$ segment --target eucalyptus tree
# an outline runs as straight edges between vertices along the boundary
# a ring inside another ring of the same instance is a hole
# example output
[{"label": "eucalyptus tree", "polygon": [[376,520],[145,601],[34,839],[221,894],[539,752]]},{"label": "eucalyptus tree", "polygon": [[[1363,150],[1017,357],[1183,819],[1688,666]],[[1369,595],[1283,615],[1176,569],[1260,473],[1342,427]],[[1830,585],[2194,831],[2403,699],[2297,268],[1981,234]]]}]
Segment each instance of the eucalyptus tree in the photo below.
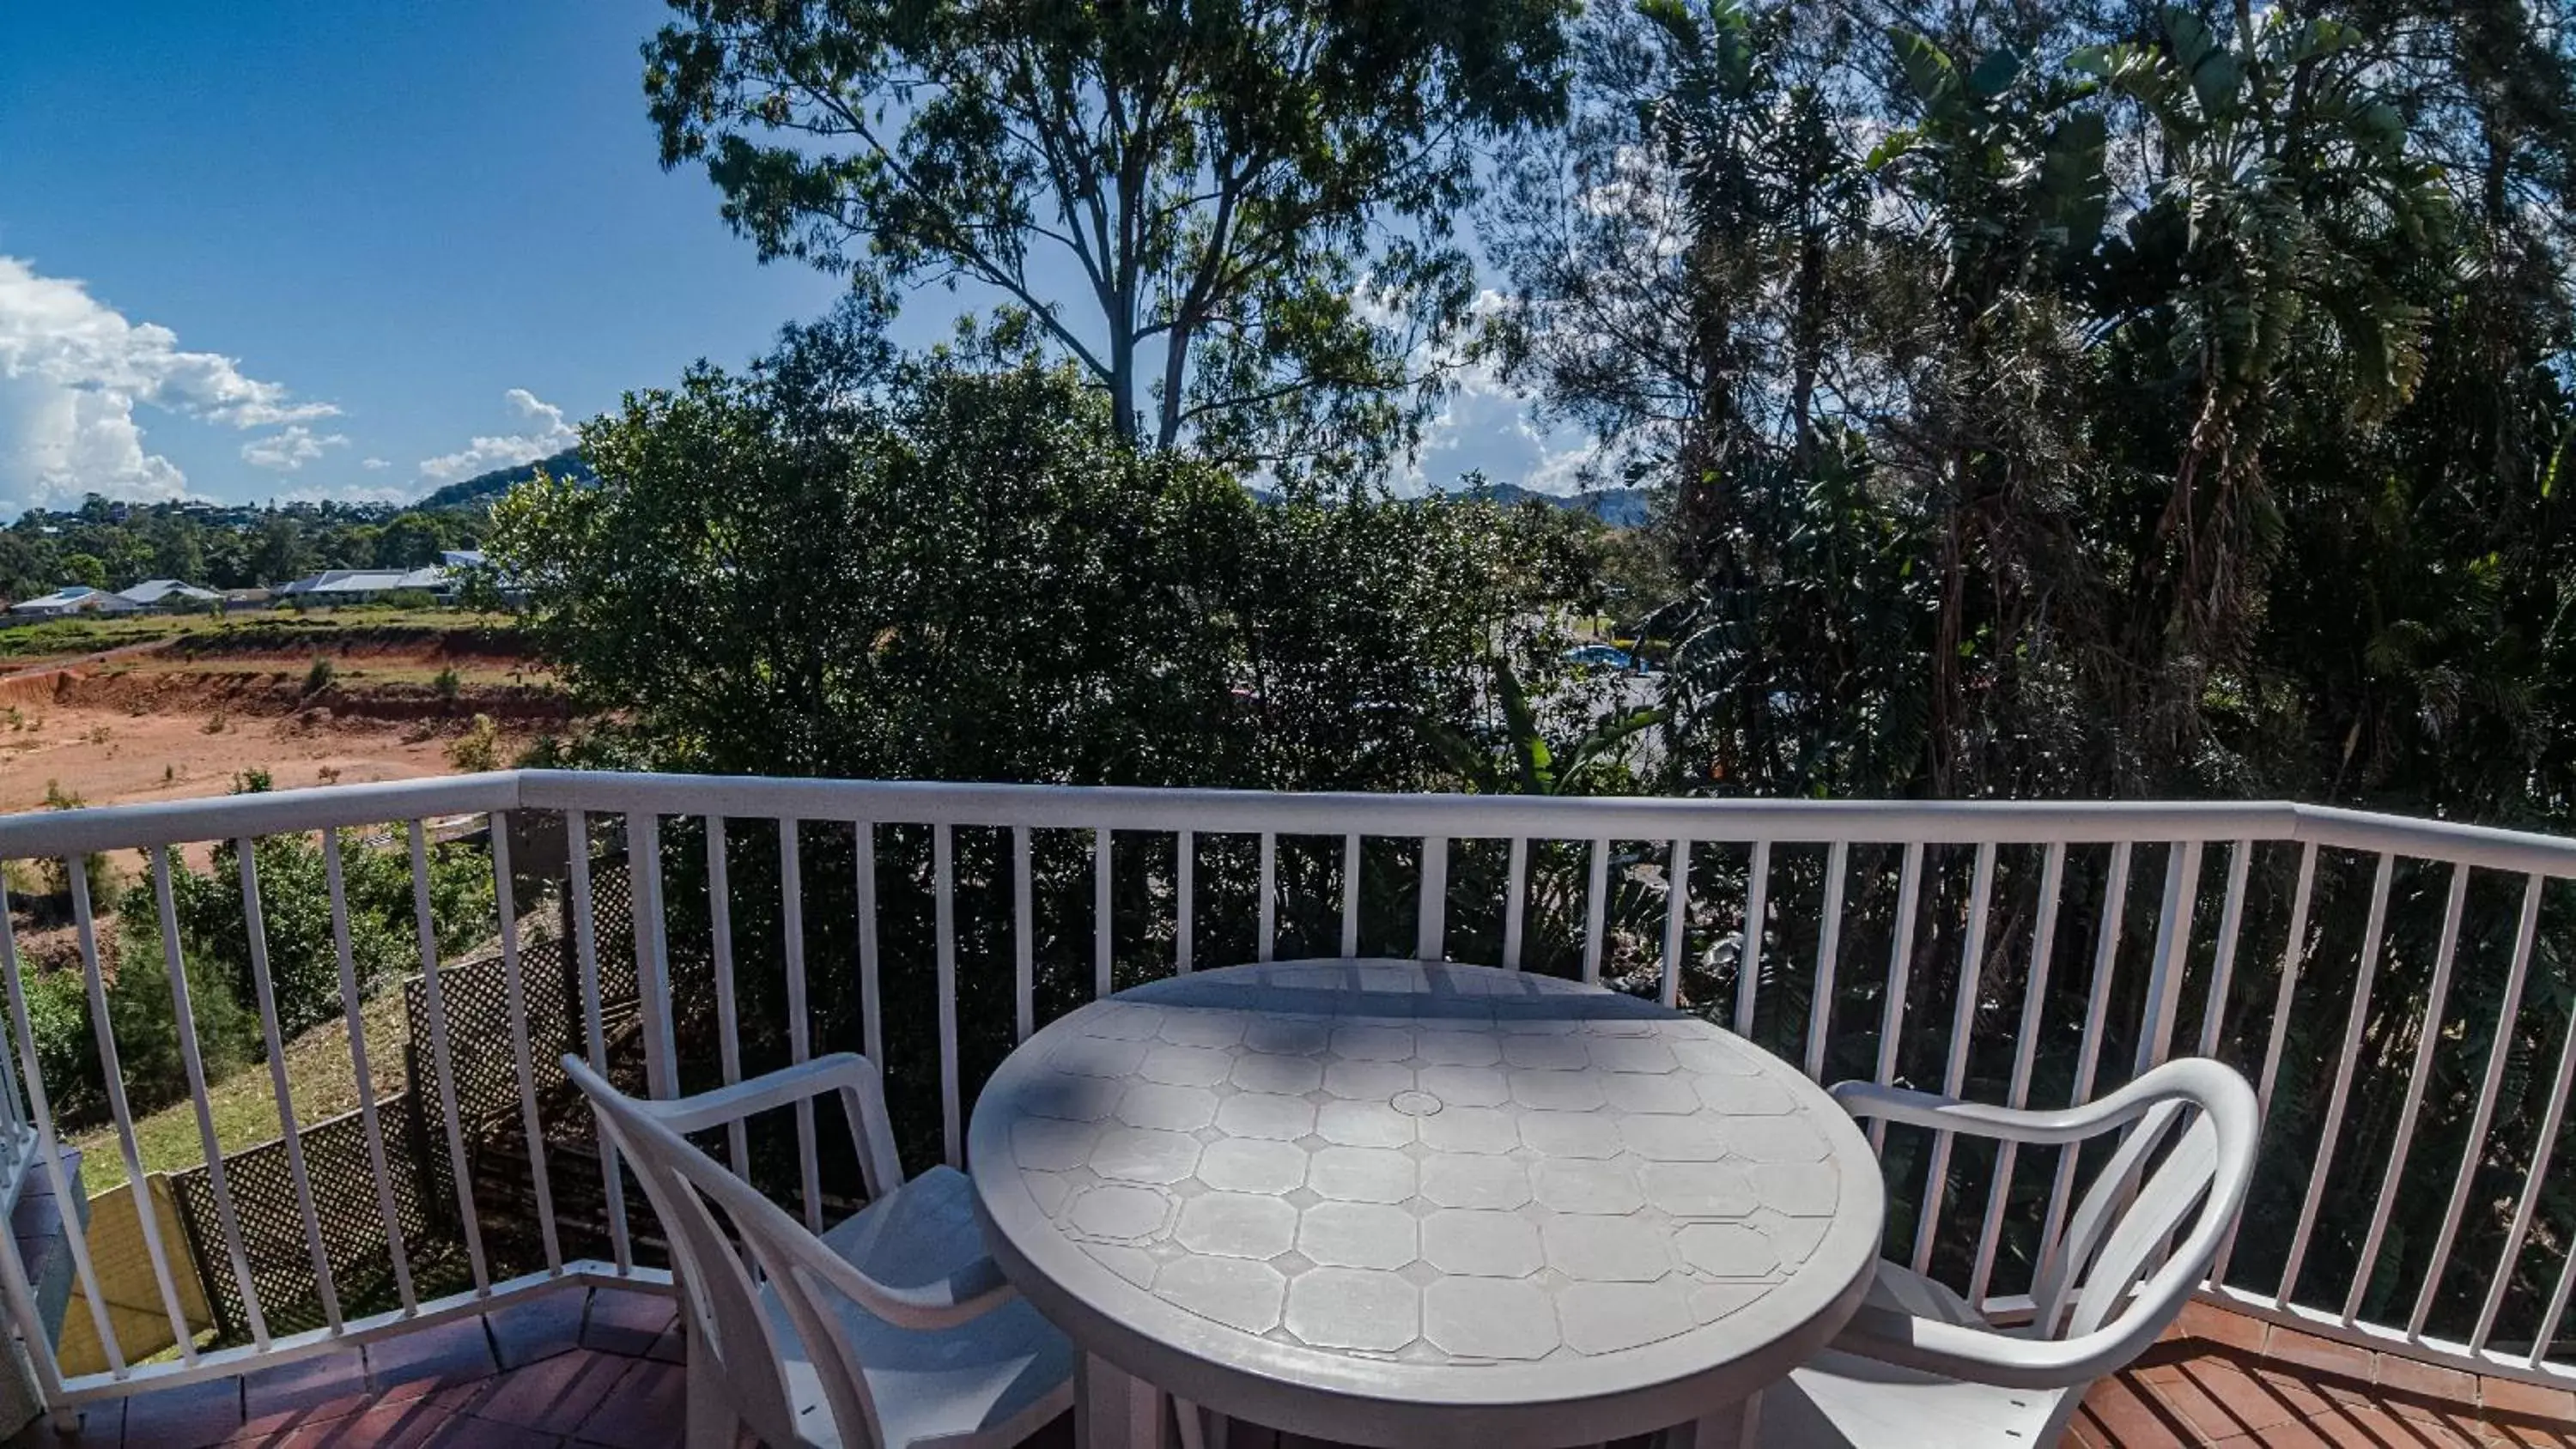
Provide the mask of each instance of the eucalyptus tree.
[{"label": "eucalyptus tree", "polygon": [[768,258],[798,257],[881,293],[916,284],[970,285],[1021,311],[1106,394],[1120,435],[1289,471],[1319,455],[1380,455],[1407,436],[1435,395],[1422,374],[1473,301],[1473,266],[1451,237],[1451,218],[1475,192],[1478,142],[1555,116],[1561,106],[1563,31],[1573,0],[1396,0],[1356,7],[1295,0],[838,4],[815,0],[671,0],[678,17],[645,46],[645,91],[666,168],[700,160],[723,195],[723,216]]}]

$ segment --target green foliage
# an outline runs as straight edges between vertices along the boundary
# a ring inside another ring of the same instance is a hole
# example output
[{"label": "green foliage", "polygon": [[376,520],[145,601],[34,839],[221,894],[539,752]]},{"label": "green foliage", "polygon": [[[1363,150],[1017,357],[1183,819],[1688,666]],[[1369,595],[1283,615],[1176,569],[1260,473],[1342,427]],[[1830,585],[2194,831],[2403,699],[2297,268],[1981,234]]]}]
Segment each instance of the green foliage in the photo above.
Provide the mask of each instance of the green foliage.
[{"label": "green foliage", "polygon": [[271,507],[185,503],[128,504],[92,495],[76,510],[30,510],[0,532],[0,599],[28,598],[74,582],[119,590],[151,578],[173,578],[217,590],[273,586],[324,568],[416,567],[439,562],[441,551],[479,546],[488,523],[480,501],[500,486],[493,475],[454,488],[482,487],[463,507],[427,501],[407,509],[382,504],[302,503]]},{"label": "green foliage", "polygon": [[465,732],[449,745],[447,752],[449,760],[458,770],[469,772],[489,771],[499,767],[497,725],[488,715],[475,714]]},{"label": "green foliage", "polygon": [[1519,510],[1378,500],[1257,502],[1230,475],[1170,452],[1140,452],[1118,437],[1101,398],[1069,371],[1021,357],[934,357],[886,369],[858,337],[804,330],[747,378],[700,368],[676,391],[644,394],[585,434],[600,485],[528,484],[497,508],[494,558],[529,589],[528,631],[587,708],[623,722],[642,755],[667,768],[841,776],[1391,789],[1424,787],[1446,776],[1422,722],[1471,715],[1490,628],[1543,588],[1548,552]]},{"label": "green foliage", "polygon": [[308,695],[318,693],[331,687],[335,680],[337,671],[335,662],[329,656],[317,655],[311,660],[303,685],[304,692]]},{"label": "green foliage", "polygon": [[[254,848],[264,937],[281,1030],[289,1036],[340,1014],[341,1002],[323,847],[299,835],[263,837]],[[171,894],[202,1025],[238,1019],[247,1024],[256,1057],[256,989],[235,844],[218,846],[208,872],[174,869]],[[412,878],[405,850],[367,845],[344,833],[340,845],[353,962],[362,994],[418,966]],[[429,898],[435,935],[442,952],[456,952],[481,940],[493,927],[494,891],[487,857],[462,845],[441,845],[430,851]],[[148,886],[139,886],[124,911],[124,960],[161,960],[160,930]],[[204,972],[211,989],[194,986],[197,972]],[[133,1063],[120,1023],[120,1051]],[[167,1003],[137,1008],[167,1014]]]},{"label": "green foliage", "polygon": [[[992,12],[957,5],[849,6],[752,0],[671,0],[680,17],[647,45],[645,87],[666,167],[701,160],[723,195],[723,216],[768,258],[791,255],[846,274],[877,300],[902,284],[965,278],[992,288],[1103,390],[1116,430],[1250,464],[1382,451],[1420,417],[1414,350],[1465,320],[1473,269],[1449,236],[1454,213],[1476,185],[1475,143],[1553,114],[1559,102],[1566,0],[1389,0],[1357,9],[1287,3],[1039,6]],[[1088,281],[1069,307],[1044,279],[1058,268]]]},{"label": "green foliage", "polygon": [[76,970],[55,969],[25,972],[22,981],[39,1071],[60,1120],[80,1121],[104,1110],[104,1088],[84,982]]}]

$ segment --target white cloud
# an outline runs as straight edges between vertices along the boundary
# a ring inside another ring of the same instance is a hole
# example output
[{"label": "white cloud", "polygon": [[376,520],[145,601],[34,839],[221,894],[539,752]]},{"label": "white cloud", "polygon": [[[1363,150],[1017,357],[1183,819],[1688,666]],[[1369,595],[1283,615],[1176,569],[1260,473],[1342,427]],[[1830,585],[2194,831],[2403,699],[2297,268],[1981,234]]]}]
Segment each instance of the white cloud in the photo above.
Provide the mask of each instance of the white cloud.
[{"label": "white cloud", "polygon": [[129,497],[172,498],[185,494],[186,476],[171,460],[147,450],[135,410],[144,405],[203,422],[243,429],[305,423],[338,413],[330,403],[297,402],[283,385],[247,377],[234,359],[216,353],[183,351],[169,328],[133,321],[91,295],[80,281],[39,276],[25,260],[0,255],[0,497],[19,505],[70,502],[91,491]]},{"label": "white cloud", "polygon": [[369,471],[380,471],[390,466],[389,461],[383,458],[370,456],[361,460],[360,466]]},{"label": "white cloud", "polygon": [[240,450],[241,458],[255,466],[280,472],[294,472],[307,463],[318,460],[328,448],[347,446],[348,438],[340,434],[317,435],[303,425],[290,425],[280,432],[246,442]]},{"label": "white cloud", "polygon": [[[1412,461],[1395,481],[1396,491],[1411,494],[1455,488],[1460,474],[1478,469],[1493,483],[1509,483],[1547,493],[1575,493],[1582,487],[1581,467],[1595,455],[1594,443],[1582,430],[1547,426],[1536,419],[1531,403],[1506,385],[1488,361],[1447,357],[1451,389],[1441,413],[1428,424]],[[1500,297],[1488,290],[1477,298],[1472,309],[1480,315],[1500,306]]]},{"label": "white cloud", "polygon": [[504,436],[478,436],[459,451],[422,460],[418,470],[423,478],[439,483],[453,482],[496,469],[530,462],[562,451],[578,443],[578,431],[565,421],[562,409],[544,402],[524,388],[510,388],[504,397],[520,413],[537,425],[532,431]]}]

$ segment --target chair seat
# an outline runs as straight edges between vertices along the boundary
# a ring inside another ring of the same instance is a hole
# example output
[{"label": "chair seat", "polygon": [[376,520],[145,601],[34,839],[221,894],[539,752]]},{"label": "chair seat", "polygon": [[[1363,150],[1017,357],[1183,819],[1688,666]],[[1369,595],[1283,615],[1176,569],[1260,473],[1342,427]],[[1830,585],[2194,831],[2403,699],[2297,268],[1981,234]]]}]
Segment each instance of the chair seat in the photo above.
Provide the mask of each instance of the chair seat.
[{"label": "chair seat", "polygon": [[[886,1449],[942,1444],[1011,1443],[1070,1405],[1075,1352],[1067,1340],[1023,1300],[1015,1300],[954,1328],[929,1333],[892,1325],[837,1295],[832,1300],[886,1437]],[[986,1256],[967,1175],[943,1166],[930,1169],[823,1234],[820,1241],[835,1254],[889,1287],[924,1287],[945,1280]],[[837,1449],[839,1439],[816,1372],[773,1288],[763,1287],[761,1298],[782,1343],[784,1376],[801,1438],[820,1449]]]},{"label": "chair seat", "polygon": [[2029,1391],[1962,1382],[1829,1350],[1762,1392],[1759,1441],[1767,1449],[1876,1449],[1897,1444],[1916,1449],[1996,1449],[2000,1446],[2040,1445],[2056,1407],[2069,1390]]},{"label": "chair seat", "polygon": [[1964,1327],[1989,1328],[1989,1324],[1958,1294],[1943,1284],[1883,1259],[1878,1264],[1863,1306]]}]

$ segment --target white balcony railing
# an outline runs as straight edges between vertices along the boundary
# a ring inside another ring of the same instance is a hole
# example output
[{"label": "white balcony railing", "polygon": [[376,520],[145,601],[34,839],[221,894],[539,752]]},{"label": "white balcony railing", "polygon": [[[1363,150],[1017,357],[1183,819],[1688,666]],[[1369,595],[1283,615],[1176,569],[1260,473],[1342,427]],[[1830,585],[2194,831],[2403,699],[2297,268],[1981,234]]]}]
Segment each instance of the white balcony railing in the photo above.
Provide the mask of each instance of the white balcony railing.
[{"label": "white balcony railing", "polygon": [[[74,1127],[104,1134],[132,1177],[146,1173],[119,1056],[178,1053],[208,1164],[189,1175],[180,1233],[138,1192],[127,1209],[169,1326],[162,1362],[121,1341],[90,1240],[127,1222],[65,1220],[72,1274],[103,1363],[65,1367],[43,1297],[14,1244],[0,1247],[0,1286],[46,1402],[58,1409],[388,1334],[576,1278],[664,1283],[649,1228],[548,1063],[567,1047],[666,1094],[835,1048],[863,1049],[883,1062],[911,1150],[957,1159],[975,1083],[1048,1013],[1160,972],[1272,956],[1435,956],[1594,978],[1706,1012],[1822,1077],[1867,1075],[2015,1102],[2088,1097],[2176,1052],[2220,1055],[2257,1081],[2269,1112],[2260,1187],[2204,1293],[2238,1309],[2321,1333],[2494,1374],[2576,1383],[2576,1363],[2552,1353],[2571,1292],[2576,1202],[2547,1191],[2576,1069],[2576,840],[2280,804],[1901,804],[1323,795],[877,783],[527,771],[0,818],[0,861],[58,862],[101,1078],[85,1124],[61,1116],[72,1082],[47,1080],[20,950],[0,910],[10,1087],[0,1091],[0,1180],[12,1192],[39,1173],[68,1199],[58,1148]],[[1888,1141],[1891,1252],[2008,1315],[2066,1205],[2077,1161],[1895,1136]],[[247,1151],[218,1140],[200,1031],[207,930],[178,908],[218,881],[158,848],[233,842],[223,930],[237,920],[278,1140]],[[385,931],[350,904],[357,851],[382,870],[408,870],[415,957],[401,1103],[371,1087],[357,945]],[[356,1058],[357,1110],[326,1124],[299,1113],[279,981],[323,981]],[[844,1177],[807,1116],[725,1142],[734,1162],[817,1217]],[[286,838],[322,858],[332,962],[273,953],[284,883],[263,884],[257,841]],[[85,856],[142,849],[147,863],[123,910],[154,915],[160,958],[104,962]],[[491,888],[489,963],[441,947],[433,854],[466,851]],[[110,1010],[110,989],[134,971],[165,972],[175,1004],[160,1041]],[[210,1334],[184,1306],[216,1303]]]}]

